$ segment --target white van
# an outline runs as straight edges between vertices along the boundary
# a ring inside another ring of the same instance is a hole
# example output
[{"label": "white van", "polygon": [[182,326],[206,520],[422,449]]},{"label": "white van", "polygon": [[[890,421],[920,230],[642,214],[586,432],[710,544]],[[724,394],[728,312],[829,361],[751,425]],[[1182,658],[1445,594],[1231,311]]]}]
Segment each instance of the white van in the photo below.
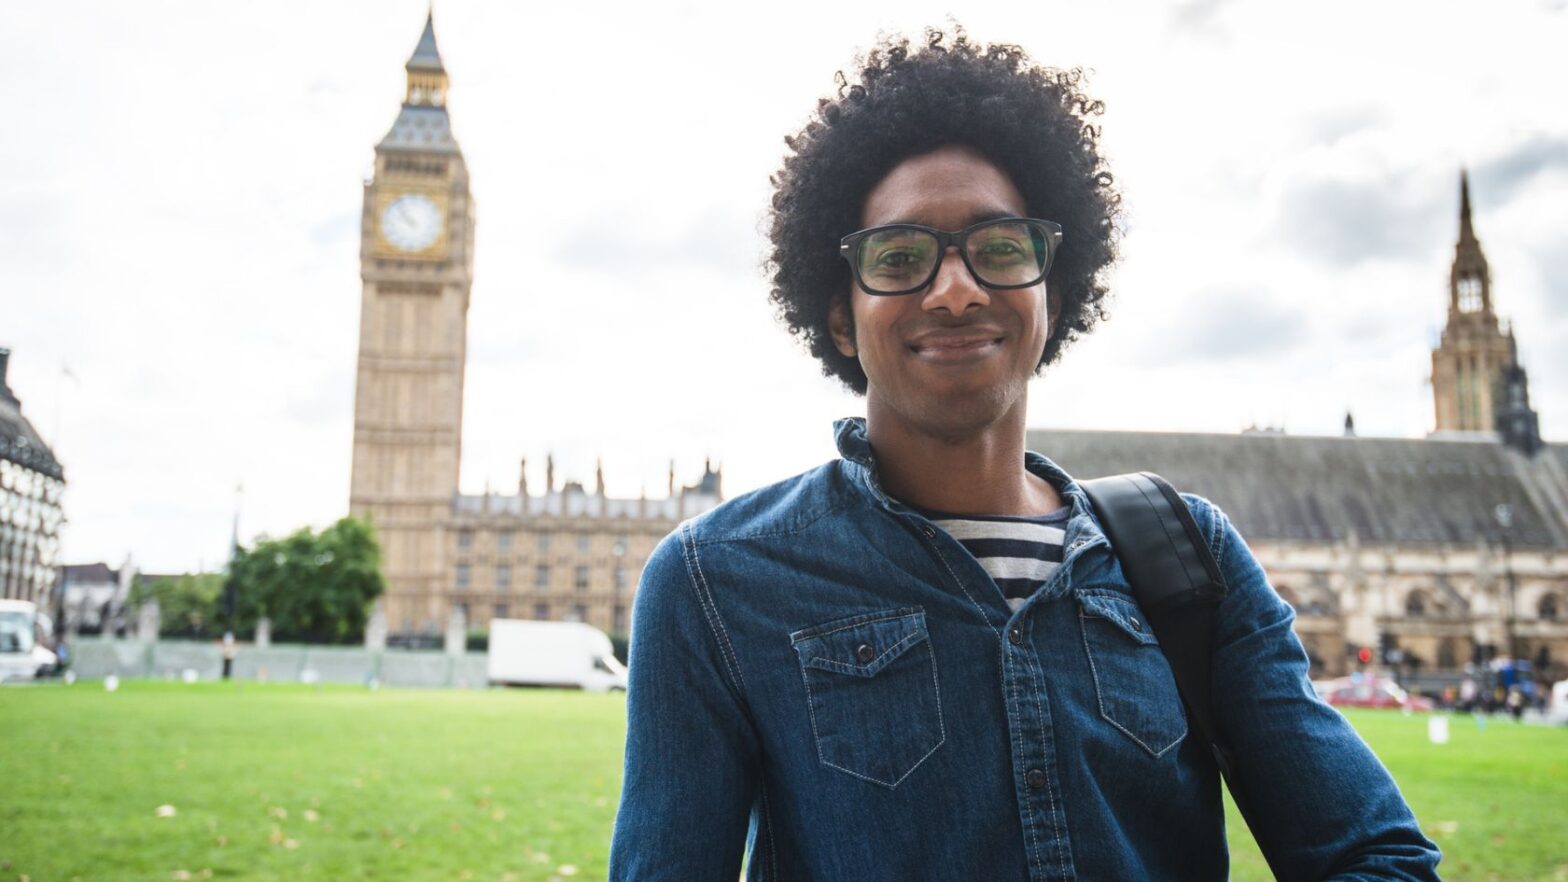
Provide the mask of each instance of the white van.
[{"label": "white van", "polygon": [[55,654],[39,642],[40,638],[49,639],[52,634],[52,623],[47,616],[40,613],[32,602],[13,599],[0,599],[0,682],[17,681],[32,681],[44,673],[54,669],[58,661]]},{"label": "white van", "polygon": [[1559,725],[1568,725],[1568,678],[1557,682],[1552,685],[1546,714],[1547,718],[1551,723]]},{"label": "white van", "polygon": [[601,692],[617,689],[625,691],[627,684],[627,670],[614,656],[611,641],[605,633],[585,623],[495,619],[490,624],[487,666],[489,680],[492,684],[558,686]]}]

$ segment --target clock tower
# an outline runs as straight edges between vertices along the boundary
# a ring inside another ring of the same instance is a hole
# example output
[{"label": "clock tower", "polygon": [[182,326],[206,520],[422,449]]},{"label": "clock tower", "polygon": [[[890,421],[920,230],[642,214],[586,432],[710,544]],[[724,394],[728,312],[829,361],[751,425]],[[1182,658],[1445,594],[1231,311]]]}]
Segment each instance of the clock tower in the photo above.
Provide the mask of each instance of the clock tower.
[{"label": "clock tower", "polygon": [[473,271],[473,209],[465,163],[450,126],[447,105],[448,81],[429,17],[407,65],[406,96],[392,128],[375,148],[374,174],[364,186],[361,247],[362,307],[358,354],[350,506],[351,514],[370,517],[379,535],[385,580],[387,624],[395,632],[438,631],[446,622],[447,604],[443,536],[458,489],[467,317]]}]

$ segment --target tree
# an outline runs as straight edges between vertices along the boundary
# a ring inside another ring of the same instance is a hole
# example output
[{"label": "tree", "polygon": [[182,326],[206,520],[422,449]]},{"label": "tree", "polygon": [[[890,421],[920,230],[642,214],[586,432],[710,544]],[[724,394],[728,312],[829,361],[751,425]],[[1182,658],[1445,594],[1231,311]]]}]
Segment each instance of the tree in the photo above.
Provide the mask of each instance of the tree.
[{"label": "tree", "polygon": [[365,521],[347,516],[318,534],[305,527],[281,539],[260,538],[252,549],[239,551],[232,565],[232,577],[236,583],[238,632],[253,635],[257,618],[269,617],[274,637],[280,641],[335,644],[361,641],[372,601],[384,591],[379,549],[372,527]]},{"label": "tree", "polygon": [[138,578],[130,595],[130,607],[134,609],[151,600],[156,600],[159,608],[159,636],[199,638],[211,636],[222,628],[219,620],[218,601],[223,584],[223,575],[215,573],[201,573],[159,578],[147,581]]}]

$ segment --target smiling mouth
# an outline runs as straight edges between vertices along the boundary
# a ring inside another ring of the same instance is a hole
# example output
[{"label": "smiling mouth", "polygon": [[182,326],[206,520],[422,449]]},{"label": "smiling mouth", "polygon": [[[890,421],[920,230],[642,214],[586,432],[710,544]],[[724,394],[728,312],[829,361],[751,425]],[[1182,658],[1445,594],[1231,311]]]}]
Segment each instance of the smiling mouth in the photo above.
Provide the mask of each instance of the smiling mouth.
[{"label": "smiling mouth", "polygon": [[931,337],[910,345],[910,351],[923,359],[940,362],[960,362],[974,360],[987,356],[999,349],[1004,337],[980,336]]}]

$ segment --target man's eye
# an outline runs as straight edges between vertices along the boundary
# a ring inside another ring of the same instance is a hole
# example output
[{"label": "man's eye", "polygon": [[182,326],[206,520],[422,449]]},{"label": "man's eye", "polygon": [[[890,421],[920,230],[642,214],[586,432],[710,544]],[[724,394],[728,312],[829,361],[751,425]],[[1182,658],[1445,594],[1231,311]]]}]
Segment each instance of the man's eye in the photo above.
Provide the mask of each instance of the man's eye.
[{"label": "man's eye", "polygon": [[895,271],[909,270],[924,261],[924,253],[918,249],[908,248],[888,250],[877,254],[873,262],[873,268],[878,270]]},{"label": "man's eye", "polygon": [[1021,254],[1022,250],[1014,240],[996,239],[985,242],[980,249],[980,253],[988,255],[1001,256]]}]

